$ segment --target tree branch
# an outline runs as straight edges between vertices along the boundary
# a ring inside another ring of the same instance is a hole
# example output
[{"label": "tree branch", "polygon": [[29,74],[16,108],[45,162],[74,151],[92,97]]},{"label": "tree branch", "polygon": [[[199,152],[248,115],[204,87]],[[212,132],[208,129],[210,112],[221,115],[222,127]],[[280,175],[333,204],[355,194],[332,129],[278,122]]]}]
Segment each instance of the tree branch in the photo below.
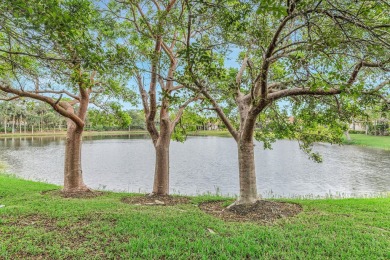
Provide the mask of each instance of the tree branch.
[{"label": "tree branch", "polygon": [[76,125],[80,127],[84,127],[84,121],[76,115],[73,113],[71,113],[65,109],[59,104],[56,103],[52,98],[40,95],[35,93],[27,92],[21,90],[15,89],[10,87],[7,83],[0,81],[0,90],[1,90],[7,93],[11,93],[20,97],[26,97],[42,101],[48,103],[55,110],[60,114],[72,120]]},{"label": "tree branch", "polygon": [[198,95],[189,99],[179,107],[178,112],[176,114],[175,118],[172,122],[171,125],[171,129],[174,129],[182,116],[184,111],[188,105],[194,101],[199,99]]},{"label": "tree branch", "polygon": [[13,97],[5,98],[0,98],[1,101],[11,101],[17,99],[21,98],[19,97],[21,96],[11,96]]},{"label": "tree branch", "polygon": [[45,89],[47,90],[37,90],[33,92],[39,94],[43,94],[46,93],[61,94],[65,94],[77,100],[80,100],[80,97],[69,92],[65,90],[55,91],[57,90],[49,90]]},{"label": "tree branch", "polygon": [[294,88],[292,89],[288,89],[279,91],[274,93],[270,93],[268,96],[268,100],[273,101],[277,100],[284,97],[291,96],[310,95],[314,96],[317,95],[336,95],[341,93],[342,92],[340,89],[336,89],[324,90],[323,89],[313,90],[302,88]]}]

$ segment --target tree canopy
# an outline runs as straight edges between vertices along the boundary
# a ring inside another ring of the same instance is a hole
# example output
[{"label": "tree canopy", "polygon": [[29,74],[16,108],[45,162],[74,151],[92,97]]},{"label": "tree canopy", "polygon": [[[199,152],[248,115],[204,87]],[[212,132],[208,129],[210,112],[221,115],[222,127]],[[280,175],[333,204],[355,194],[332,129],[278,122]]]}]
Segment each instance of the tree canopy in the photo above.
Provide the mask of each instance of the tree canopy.
[{"label": "tree canopy", "polygon": [[[258,200],[254,158],[254,138],[262,142],[267,149],[277,139],[286,138],[298,140],[303,151],[318,162],[322,158],[310,149],[314,142],[340,143],[348,122],[366,110],[377,107],[389,109],[390,59],[390,9],[387,1],[323,0],[294,0],[280,1],[258,0],[248,1],[230,0],[200,1],[182,0],[124,1],[120,0],[104,1],[81,0],[17,1],[7,0],[0,4],[0,86],[3,101],[26,97],[46,102],[57,112],[69,119],[68,129],[75,127],[77,134],[82,133],[89,103],[106,103],[106,109],[123,116],[124,122],[129,123],[127,115],[121,113],[118,99],[136,100],[129,86],[136,85],[144,112],[145,123],[156,151],[156,163],[154,193],[169,194],[169,147],[171,138],[183,141],[184,128],[180,126],[183,118],[191,122],[191,112],[184,116],[185,110],[214,111],[237,143],[239,161],[240,195],[237,204],[253,203]],[[91,114],[97,121],[101,111],[93,110]]]}]

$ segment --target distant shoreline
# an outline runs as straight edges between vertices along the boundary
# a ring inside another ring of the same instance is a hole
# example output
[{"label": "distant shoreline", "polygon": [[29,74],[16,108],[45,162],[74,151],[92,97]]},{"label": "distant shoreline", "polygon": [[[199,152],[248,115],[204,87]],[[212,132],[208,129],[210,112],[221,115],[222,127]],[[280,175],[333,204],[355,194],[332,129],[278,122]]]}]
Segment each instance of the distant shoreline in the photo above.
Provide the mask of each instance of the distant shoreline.
[{"label": "distant shoreline", "polygon": [[[351,138],[351,142],[344,139],[343,144],[346,145],[354,145],[374,148],[386,150],[390,150],[390,136],[373,136],[361,134],[350,134]],[[145,130],[136,130],[132,131],[84,131],[83,136],[98,136],[121,135],[148,135],[148,132]],[[55,132],[35,132],[34,134],[30,133],[20,133],[8,134],[0,133],[0,139],[4,138],[25,137],[41,137],[62,136],[66,136],[66,131],[57,131]],[[231,137],[230,133],[225,130],[202,130],[200,131],[193,131],[188,133],[188,136],[208,136],[227,137]]]},{"label": "distant shoreline", "polygon": [[[58,131],[54,132],[50,132],[21,133],[7,134],[2,133],[0,134],[0,138],[19,137],[40,137],[61,136],[66,136],[66,131]],[[85,131],[83,132],[83,136],[90,136],[109,135],[118,135],[139,134],[148,134],[148,132],[144,130],[137,130],[135,131]]]}]

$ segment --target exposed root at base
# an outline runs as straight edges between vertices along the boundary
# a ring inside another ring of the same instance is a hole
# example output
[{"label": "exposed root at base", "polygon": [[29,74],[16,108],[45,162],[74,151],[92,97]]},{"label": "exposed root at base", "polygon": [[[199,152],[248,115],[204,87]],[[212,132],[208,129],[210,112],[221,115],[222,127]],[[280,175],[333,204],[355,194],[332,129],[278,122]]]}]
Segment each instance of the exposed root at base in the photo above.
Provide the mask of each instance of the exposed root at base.
[{"label": "exposed root at base", "polygon": [[170,206],[180,204],[185,204],[190,202],[190,199],[186,197],[181,197],[165,195],[165,196],[149,194],[148,194],[144,196],[128,197],[122,198],[122,202],[129,204],[137,205],[158,206]]},{"label": "exposed root at base", "polygon": [[249,205],[238,204],[240,205],[231,204],[228,208],[222,206],[224,202],[218,201],[210,202],[206,202],[199,205],[199,208],[206,213],[227,221],[246,222],[257,222],[263,224],[272,224],[276,220],[281,218],[285,218],[294,216],[298,214],[302,211],[302,207],[300,205],[292,203],[270,201],[264,200],[259,200],[254,203]]}]

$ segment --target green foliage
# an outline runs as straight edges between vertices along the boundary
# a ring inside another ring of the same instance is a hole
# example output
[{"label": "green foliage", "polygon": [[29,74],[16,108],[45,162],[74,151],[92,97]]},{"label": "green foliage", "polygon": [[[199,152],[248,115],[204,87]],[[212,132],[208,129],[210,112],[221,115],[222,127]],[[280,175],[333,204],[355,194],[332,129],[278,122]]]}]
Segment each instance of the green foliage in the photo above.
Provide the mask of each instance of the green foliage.
[{"label": "green foliage", "polygon": [[275,17],[277,18],[281,18],[287,15],[287,7],[283,4],[287,1],[262,0],[258,1],[255,2],[259,2],[259,5],[257,10],[256,13],[260,15],[265,15],[270,14]]},{"label": "green foliage", "polygon": [[3,61],[4,69],[0,71],[0,78],[8,81],[11,86],[18,85],[24,90],[29,91],[38,89],[59,90],[65,89],[77,96],[79,91],[79,87],[86,89],[93,89],[92,99],[96,104],[101,96],[113,97],[134,103],[135,97],[134,92],[127,89],[122,76],[128,75],[129,70],[123,71],[119,65],[123,60],[123,52],[113,41],[113,37],[106,32],[111,23],[109,20],[104,20],[93,0],[54,0],[42,1],[38,0],[26,1],[15,0],[17,1],[3,1],[0,5],[0,9],[5,16],[0,22],[1,26],[0,33],[0,46],[0,61]]},{"label": "green foliage", "polygon": [[[206,129],[209,125],[216,124],[219,128],[223,128],[224,126],[220,126],[220,120],[212,113],[201,111],[199,104],[195,104],[192,106],[187,108],[184,112],[178,124],[175,128],[171,139],[180,142],[184,142],[187,138],[188,135],[208,135],[213,133],[212,131],[208,131],[198,132]],[[230,136],[225,134],[224,132],[223,136]]]},{"label": "green foliage", "polygon": [[[208,1],[203,2],[204,9],[193,9],[196,13],[196,21],[211,27],[206,37],[218,42],[217,48],[201,38],[192,40],[188,53],[197,80],[202,83],[232,122],[234,128],[239,129],[237,95],[250,96],[249,109],[258,106],[263,96],[252,97],[254,87],[262,81],[268,83],[269,92],[283,92],[288,90],[303,89],[314,91],[327,91],[338,88],[343,91],[337,98],[306,94],[305,97],[287,97],[282,101],[270,101],[266,107],[261,109],[255,131],[255,138],[264,143],[264,148],[269,149],[275,140],[283,138],[299,140],[301,149],[317,162],[321,160],[318,154],[312,152],[311,147],[314,142],[340,143],[342,134],[353,119],[366,114],[369,107],[384,103],[377,97],[388,98],[388,84],[377,93],[373,94],[377,85],[388,80],[389,56],[389,34],[386,28],[390,22],[388,8],[384,2],[328,1],[277,1],[259,0],[246,2],[238,1],[227,1],[212,5]],[[233,49],[238,53],[237,60],[240,64],[245,58],[249,60],[240,78],[239,88],[236,79],[239,69],[217,63],[219,55],[228,58],[227,52]],[[383,64],[381,68],[364,68],[353,78],[353,71],[362,60],[375,64]],[[208,66],[215,62],[220,74],[215,74]],[[196,66],[202,63],[202,51],[210,54],[203,59],[207,66]],[[264,67],[268,69],[266,78],[261,78]],[[295,118],[292,122],[287,121],[290,116]],[[218,41],[221,37],[225,41]],[[272,84],[279,86],[272,88]]]},{"label": "green foliage", "polygon": [[[35,128],[35,131],[44,131],[51,130],[57,128],[61,126],[65,128],[66,124],[65,119],[57,113],[53,111],[51,107],[45,103],[25,100],[21,100],[7,101],[0,101],[0,121],[3,123],[0,128],[4,132],[11,133],[12,129],[12,121],[15,120],[15,131],[19,132],[20,130],[25,131],[23,130],[31,131]],[[4,124],[8,125],[7,126],[6,132],[4,128]]]},{"label": "green foliage", "polygon": [[129,110],[128,113],[131,119],[131,123],[130,125],[131,129],[139,129],[143,130],[146,128],[145,125],[145,116],[142,110]]},{"label": "green foliage", "polygon": [[182,142],[186,141],[187,137],[187,132],[185,128],[181,127],[175,127],[174,131],[171,137],[171,139],[178,142]]},{"label": "green foliage", "polygon": [[[312,152],[312,144],[315,142],[325,142],[333,144],[340,144],[342,141],[342,137],[343,133],[346,129],[346,125],[344,122],[343,118],[340,118],[340,114],[337,113],[332,105],[325,103],[318,104],[315,98],[305,98],[303,102],[296,102],[293,104],[294,126],[294,137],[299,141],[301,150],[308,154],[311,159],[318,162],[322,162],[321,156],[317,153]],[[333,99],[331,97],[327,99]]]},{"label": "green foliage", "polygon": [[102,109],[89,109],[88,114],[87,121],[89,126],[96,129],[107,127],[111,129],[116,127],[120,129],[122,128],[126,128],[132,123],[132,119],[127,111],[123,111],[122,107],[118,104],[114,102],[110,102]]}]

